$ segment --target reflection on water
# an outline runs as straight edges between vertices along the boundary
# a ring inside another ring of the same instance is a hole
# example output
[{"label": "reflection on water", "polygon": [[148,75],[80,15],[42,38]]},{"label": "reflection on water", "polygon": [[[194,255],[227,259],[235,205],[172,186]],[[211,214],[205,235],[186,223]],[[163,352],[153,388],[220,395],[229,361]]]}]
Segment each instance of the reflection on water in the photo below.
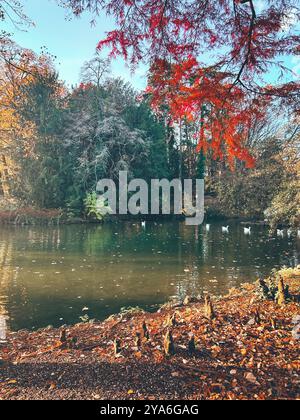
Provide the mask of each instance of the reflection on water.
[{"label": "reflection on water", "polygon": [[5,343],[7,334],[7,324],[6,317],[1,315],[0,316],[0,344],[3,343]]},{"label": "reflection on water", "polygon": [[9,317],[8,308],[8,298],[7,291],[13,274],[11,269],[12,265],[12,246],[11,241],[7,240],[3,241],[1,238],[0,245],[0,344],[6,341],[7,327],[7,321]]},{"label": "reflection on water", "polygon": [[261,275],[267,275],[273,267],[293,266],[299,263],[299,240],[284,238],[270,238],[266,229],[258,227],[253,229],[251,236],[244,234],[244,229],[239,225],[232,225],[229,234],[222,233],[221,225],[215,223],[208,232],[203,228],[188,227],[183,223],[174,222],[161,224],[148,223],[145,230],[138,224],[126,223],[114,225],[94,226],[63,226],[59,228],[24,228],[2,227],[0,231],[0,337],[5,334],[6,325],[13,330],[44,327],[48,325],[57,326],[79,322],[81,316],[87,315],[91,318],[103,319],[125,307],[138,305],[150,310],[174,296],[181,298],[187,295],[197,295],[205,291],[215,294],[222,294],[246,281],[255,280]]}]

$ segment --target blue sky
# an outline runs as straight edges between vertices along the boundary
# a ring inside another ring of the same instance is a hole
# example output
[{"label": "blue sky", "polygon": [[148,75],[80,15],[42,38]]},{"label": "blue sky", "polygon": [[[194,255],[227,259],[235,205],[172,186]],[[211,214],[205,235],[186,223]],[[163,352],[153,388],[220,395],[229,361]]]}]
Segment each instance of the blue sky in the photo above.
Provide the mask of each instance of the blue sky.
[{"label": "blue sky", "polygon": [[[59,71],[61,79],[65,80],[69,85],[78,83],[80,70],[84,61],[91,59],[95,51],[96,46],[99,40],[103,38],[106,32],[113,28],[113,24],[104,16],[98,19],[98,23],[95,27],[90,24],[92,17],[86,13],[80,19],[74,18],[72,20],[66,19],[67,15],[66,10],[58,6],[55,0],[23,0],[25,12],[34,22],[36,26],[28,28],[26,32],[18,30],[12,24],[5,24],[4,29],[13,34],[13,39],[22,46],[33,50],[38,53],[42,47],[46,46],[49,52],[57,57],[56,66]],[[133,76],[130,71],[124,64],[121,59],[113,63],[113,75],[122,77],[133,84],[138,89],[143,89],[146,85],[146,68],[138,69]]]},{"label": "blue sky", "polygon": [[[55,0],[21,0],[24,4],[26,14],[34,21],[36,26],[28,28],[27,32],[16,29],[13,25],[5,24],[4,29],[14,34],[13,39],[22,46],[33,50],[38,53],[42,47],[46,46],[49,52],[57,57],[56,66],[59,71],[61,79],[65,80],[69,86],[79,83],[80,68],[85,61],[91,59],[95,51],[96,46],[99,40],[103,39],[106,31],[113,29],[113,22],[108,20],[105,15],[98,17],[98,22],[96,26],[91,25],[92,16],[87,13],[79,18],[67,19],[67,11],[59,6]],[[122,77],[129,82],[137,89],[142,90],[146,85],[146,67],[142,66],[132,75],[130,71],[121,59],[113,62],[113,75]],[[292,62],[289,58],[284,60],[285,64],[299,74],[300,72],[300,58],[294,58]],[[276,77],[276,73],[271,71],[265,78],[268,83],[272,83]],[[257,7],[263,8],[263,0],[257,0]]]}]

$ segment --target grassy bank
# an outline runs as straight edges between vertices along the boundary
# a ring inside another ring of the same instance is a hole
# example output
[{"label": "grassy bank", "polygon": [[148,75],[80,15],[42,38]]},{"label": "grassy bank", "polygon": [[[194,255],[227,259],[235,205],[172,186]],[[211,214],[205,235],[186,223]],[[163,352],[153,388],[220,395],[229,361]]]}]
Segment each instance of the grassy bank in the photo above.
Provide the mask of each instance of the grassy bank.
[{"label": "grassy bank", "polygon": [[[102,323],[79,324],[68,328],[54,329],[50,328],[31,333],[27,331],[9,334],[8,343],[1,346],[0,389],[0,399],[148,399],[223,399],[227,400],[244,399],[299,399],[300,372],[299,349],[299,337],[295,323],[299,322],[299,300],[300,268],[293,270],[285,270],[274,276],[273,280],[258,285],[244,285],[240,290],[232,290],[228,296],[204,301],[187,298],[183,303],[171,303],[164,306],[154,315],[135,309],[112,317]],[[281,285],[282,278],[286,287],[279,295],[274,282]]]},{"label": "grassy bank", "polygon": [[27,225],[56,225],[60,223],[63,218],[63,212],[59,209],[41,209],[31,206],[26,205],[18,200],[13,198],[0,198],[0,224]]},{"label": "grassy bank", "polygon": [[0,224],[27,225],[56,225],[60,223],[62,219],[61,211],[57,210],[47,210],[31,208],[21,208],[17,210],[5,211],[0,212]]},{"label": "grassy bank", "polygon": [[[0,201],[0,224],[15,225],[19,226],[26,225],[32,226],[37,225],[47,225],[51,226],[59,224],[78,224],[101,223],[100,219],[85,216],[83,213],[79,218],[69,213],[68,209],[43,209],[27,205],[15,199],[1,199]],[[260,224],[267,225],[267,223],[254,218],[241,216],[233,214],[227,214],[222,212],[215,203],[216,200],[206,197],[206,210],[205,208],[206,219],[208,222],[225,221],[239,221],[248,224]],[[131,215],[118,215],[106,217],[104,222],[109,222],[138,221],[142,219],[149,221],[172,221],[185,220],[185,215],[173,215],[173,208],[170,215],[149,215],[145,216],[139,215],[135,216]]]}]

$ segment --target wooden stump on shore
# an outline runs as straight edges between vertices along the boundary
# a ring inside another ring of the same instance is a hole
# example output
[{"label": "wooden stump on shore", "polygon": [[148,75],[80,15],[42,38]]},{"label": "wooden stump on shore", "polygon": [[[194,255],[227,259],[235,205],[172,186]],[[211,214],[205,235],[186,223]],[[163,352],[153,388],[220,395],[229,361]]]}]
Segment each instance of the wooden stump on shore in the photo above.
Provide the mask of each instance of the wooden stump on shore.
[{"label": "wooden stump on shore", "polygon": [[274,318],[272,318],[271,321],[271,325],[273,329],[273,330],[277,330],[277,320]]},{"label": "wooden stump on shore", "polygon": [[256,324],[259,325],[261,324],[261,318],[260,314],[259,309],[256,309],[255,313],[254,314],[254,319]]},{"label": "wooden stump on shore", "polygon": [[119,356],[122,350],[121,347],[121,343],[119,339],[116,339],[114,342],[114,353],[116,357]]},{"label": "wooden stump on shore", "polygon": [[186,296],[183,302],[184,307],[185,306],[189,306],[192,302],[193,304],[193,300],[192,297],[188,296]]},{"label": "wooden stump on shore", "polygon": [[215,313],[211,299],[211,297],[210,296],[206,296],[205,299],[205,314],[208,319],[211,320],[215,319],[216,316]]},{"label": "wooden stump on shore", "polygon": [[69,347],[72,349],[76,349],[78,341],[77,337],[72,337],[70,341],[69,342]]},{"label": "wooden stump on shore", "polygon": [[144,321],[142,327],[143,338],[147,340],[147,342],[150,338],[150,334],[147,326],[146,321]]},{"label": "wooden stump on shore", "polygon": [[284,281],[282,277],[280,277],[278,287],[278,296],[277,301],[279,306],[284,306],[286,304],[285,289]]},{"label": "wooden stump on shore", "polygon": [[67,333],[65,329],[64,328],[61,332],[60,337],[60,341],[63,345],[64,344],[67,342]]},{"label": "wooden stump on shore", "polygon": [[142,343],[141,339],[141,335],[138,331],[136,334],[135,341],[135,345],[139,350],[141,347]]},{"label": "wooden stump on shore", "polygon": [[165,326],[171,328],[177,326],[178,322],[177,324],[176,313],[175,313],[171,316],[169,316],[166,322]]},{"label": "wooden stump on shore", "polygon": [[166,356],[171,356],[175,354],[175,349],[173,337],[171,331],[169,330],[165,336],[164,339],[164,348]]},{"label": "wooden stump on shore", "polygon": [[194,355],[196,352],[196,348],[195,337],[193,334],[190,338],[188,345],[188,350],[191,355]]}]

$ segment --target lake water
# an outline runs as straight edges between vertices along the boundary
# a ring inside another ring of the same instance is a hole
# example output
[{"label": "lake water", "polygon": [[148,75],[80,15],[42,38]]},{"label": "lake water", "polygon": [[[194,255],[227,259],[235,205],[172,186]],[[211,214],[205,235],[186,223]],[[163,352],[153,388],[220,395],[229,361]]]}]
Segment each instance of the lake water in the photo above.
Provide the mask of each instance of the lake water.
[{"label": "lake water", "polygon": [[271,269],[283,266],[294,266],[300,263],[300,239],[269,237],[267,228],[254,227],[251,236],[245,235],[243,227],[239,224],[231,225],[229,234],[222,233],[222,224],[212,224],[210,232],[206,232],[205,227],[194,228],[178,222],[160,224],[148,223],[145,229],[138,223],[74,226],[63,226],[58,228],[28,227],[0,227],[0,342],[5,334],[5,327],[13,330],[38,328],[50,325],[58,326],[80,322],[80,317],[87,315],[91,319],[103,320],[111,314],[119,312],[122,307],[139,306],[151,311],[174,296],[181,298],[187,295],[197,295],[205,291],[215,294],[222,294],[246,281],[255,281],[260,275],[268,275]]}]

